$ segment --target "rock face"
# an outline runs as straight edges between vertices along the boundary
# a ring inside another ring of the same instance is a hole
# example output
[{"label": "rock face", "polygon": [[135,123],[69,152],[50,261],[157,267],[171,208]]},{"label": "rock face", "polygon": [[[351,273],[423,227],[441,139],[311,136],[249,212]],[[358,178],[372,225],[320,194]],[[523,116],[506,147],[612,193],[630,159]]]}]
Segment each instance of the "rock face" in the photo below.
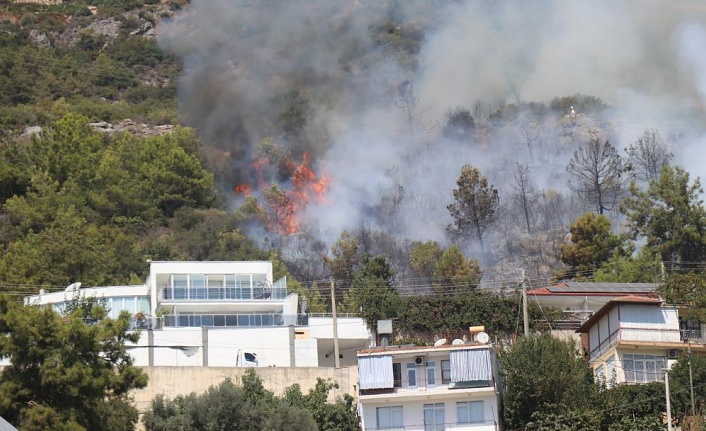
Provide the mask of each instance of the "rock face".
[{"label": "rock face", "polygon": [[121,23],[116,19],[112,17],[110,18],[96,21],[90,24],[87,28],[94,32],[96,34],[106,36],[109,38],[114,39],[120,34]]},{"label": "rock face", "polygon": [[103,122],[89,123],[95,131],[106,133],[113,133],[128,132],[136,135],[149,136],[163,135],[172,131],[174,127],[173,125],[164,125],[152,126],[145,124],[139,124],[130,119],[126,119],[114,124]]},{"label": "rock face", "polygon": [[36,134],[41,133],[43,127],[39,126],[28,126],[30,127],[26,127],[21,135],[22,136],[30,136]]},{"label": "rock face", "polygon": [[35,4],[54,5],[60,5],[62,4],[62,0],[14,0],[13,3],[18,4]]}]

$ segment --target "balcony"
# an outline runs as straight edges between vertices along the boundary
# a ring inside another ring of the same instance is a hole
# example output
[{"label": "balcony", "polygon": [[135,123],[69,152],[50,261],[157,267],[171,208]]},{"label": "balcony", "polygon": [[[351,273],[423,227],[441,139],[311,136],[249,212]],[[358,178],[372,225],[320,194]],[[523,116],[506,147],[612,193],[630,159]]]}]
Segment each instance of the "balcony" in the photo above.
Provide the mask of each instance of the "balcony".
[{"label": "balcony", "polygon": [[237,287],[176,287],[166,286],[161,289],[161,299],[164,301],[263,301],[279,301],[284,299],[287,295],[287,291],[286,287],[255,286]]},{"label": "balcony", "polygon": [[601,340],[596,346],[591,345],[590,358],[595,358],[601,355],[618,343],[648,343],[669,344],[682,343],[684,340],[684,333],[678,329],[620,327]]},{"label": "balcony", "polygon": [[488,421],[477,423],[450,423],[431,425],[413,425],[389,428],[384,428],[366,427],[364,431],[443,431],[447,430],[458,431],[495,431],[499,429],[498,425],[495,421],[487,420]]},{"label": "balcony", "polygon": [[273,327],[294,325],[297,326],[308,326],[308,315],[284,315],[280,313],[262,313],[260,314],[190,314],[168,315],[162,315],[163,327],[261,327]]}]

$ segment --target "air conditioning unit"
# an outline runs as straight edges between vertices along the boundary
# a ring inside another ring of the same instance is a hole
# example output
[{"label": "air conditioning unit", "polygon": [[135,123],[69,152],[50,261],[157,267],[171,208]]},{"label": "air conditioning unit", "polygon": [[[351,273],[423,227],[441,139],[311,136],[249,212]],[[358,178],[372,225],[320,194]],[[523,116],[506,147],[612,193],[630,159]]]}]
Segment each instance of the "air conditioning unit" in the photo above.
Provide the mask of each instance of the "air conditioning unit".
[{"label": "air conditioning unit", "polygon": [[414,358],[414,361],[416,365],[422,365],[426,362],[425,361],[423,356],[418,356]]},{"label": "air conditioning unit", "polygon": [[679,353],[680,353],[678,349],[669,349],[667,353],[667,357],[670,359],[676,359],[679,357]]}]

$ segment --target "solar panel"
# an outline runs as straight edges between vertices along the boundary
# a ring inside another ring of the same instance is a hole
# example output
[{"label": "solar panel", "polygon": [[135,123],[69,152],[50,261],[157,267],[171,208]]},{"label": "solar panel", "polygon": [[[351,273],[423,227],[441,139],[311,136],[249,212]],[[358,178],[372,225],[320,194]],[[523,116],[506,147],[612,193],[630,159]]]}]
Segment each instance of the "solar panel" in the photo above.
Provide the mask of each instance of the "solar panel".
[{"label": "solar panel", "polygon": [[618,293],[649,293],[657,290],[659,283],[608,283],[586,282],[578,282],[568,281],[562,283],[567,286],[553,286],[547,287],[547,291],[554,293],[605,293],[609,294]]}]

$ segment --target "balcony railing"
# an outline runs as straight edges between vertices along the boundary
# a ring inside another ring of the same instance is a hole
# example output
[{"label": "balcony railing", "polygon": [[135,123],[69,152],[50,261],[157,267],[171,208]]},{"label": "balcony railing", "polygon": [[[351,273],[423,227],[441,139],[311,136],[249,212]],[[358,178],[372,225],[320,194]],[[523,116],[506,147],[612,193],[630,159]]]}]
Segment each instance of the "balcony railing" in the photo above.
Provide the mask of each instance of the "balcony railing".
[{"label": "balcony railing", "polygon": [[681,340],[684,342],[690,341],[703,344],[706,344],[706,337],[704,337],[701,329],[683,329],[680,331],[681,335]]},{"label": "balcony railing", "polygon": [[261,314],[192,314],[166,315],[162,316],[164,327],[272,327],[293,325],[300,326],[308,326],[308,315],[284,315],[276,313],[263,313]]},{"label": "balcony railing", "polygon": [[684,333],[678,329],[656,328],[648,328],[622,327],[609,334],[607,338],[603,338],[597,345],[591,345],[590,357],[593,358],[599,356],[604,353],[611,347],[619,342],[639,342],[662,343],[679,343],[685,341]]},{"label": "balcony railing", "polygon": [[161,291],[163,300],[172,301],[251,301],[274,300],[283,300],[287,295],[287,289],[280,287],[259,286],[239,287],[178,287],[164,286]]},{"label": "balcony railing", "polygon": [[443,431],[447,430],[460,431],[495,431],[499,429],[497,423],[491,419],[483,422],[465,423],[450,423],[427,425],[421,424],[387,428],[365,427],[365,431]]}]

